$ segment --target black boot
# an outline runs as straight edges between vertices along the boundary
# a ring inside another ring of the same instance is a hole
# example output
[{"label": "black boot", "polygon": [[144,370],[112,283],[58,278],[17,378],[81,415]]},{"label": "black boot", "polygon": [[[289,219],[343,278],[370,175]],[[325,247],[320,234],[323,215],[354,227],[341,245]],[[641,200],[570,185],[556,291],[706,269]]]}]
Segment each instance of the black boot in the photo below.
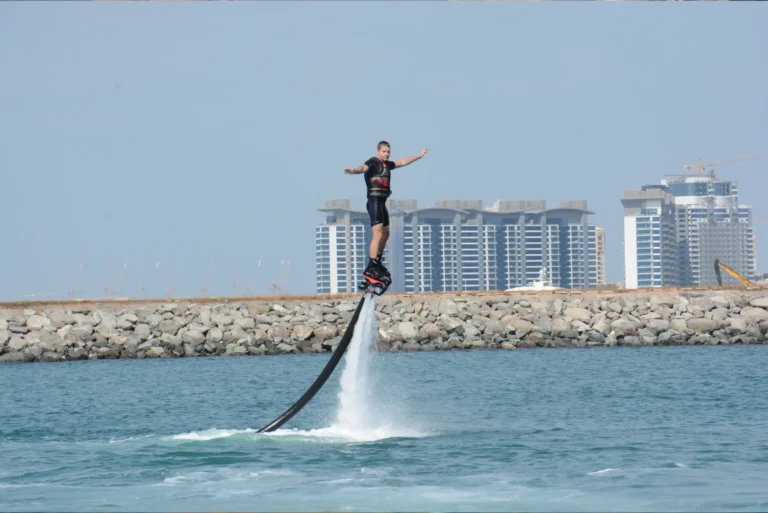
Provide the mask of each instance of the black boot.
[{"label": "black boot", "polygon": [[391,277],[391,275],[388,269],[383,265],[382,260],[382,255],[379,255],[374,261],[377,266],[385,276],[390,277]]},{"label": "black boot", "polygon": [[373,258],[369,262],[368,266],[363,273],[363,281],[358,286],[359,289],[367,292],[372,292],[378,295],[382,295],[388,288],[391,284],[391,278],[383,272],[378,263]]},{"label": "black boot", "polygon": [[375,259],[370,259],[367,267],[363,273],[363,276],[372,279],[376,281],[381,281],[385,276],[380,267],[377,263]]}]

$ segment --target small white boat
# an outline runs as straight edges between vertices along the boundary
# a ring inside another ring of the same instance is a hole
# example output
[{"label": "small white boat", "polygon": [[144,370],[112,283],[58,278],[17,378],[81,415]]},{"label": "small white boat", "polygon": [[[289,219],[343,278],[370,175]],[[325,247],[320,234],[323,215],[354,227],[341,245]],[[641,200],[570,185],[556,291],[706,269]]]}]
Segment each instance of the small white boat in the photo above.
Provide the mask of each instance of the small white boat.
[{"label": "small white boat", "polygon": [[552,290],[561,289],[561,287],[554,286],[550,281],[546,279],[546,269],[541,267],[539,274],[539,281],[533,281],[530,285],[511,288],[505,291],[525,291]]}]

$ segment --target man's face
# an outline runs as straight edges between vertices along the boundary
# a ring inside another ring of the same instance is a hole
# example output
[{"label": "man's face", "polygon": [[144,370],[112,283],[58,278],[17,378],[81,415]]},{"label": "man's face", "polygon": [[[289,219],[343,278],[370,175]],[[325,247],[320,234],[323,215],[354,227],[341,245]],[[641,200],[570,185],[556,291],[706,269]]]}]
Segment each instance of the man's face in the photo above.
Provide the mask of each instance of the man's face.
[{"label": "man's face", "polygon": [[389,159],[391,150],[389,146],[383,146],[377,150],[377,155],[380,160],[385,161]]}]

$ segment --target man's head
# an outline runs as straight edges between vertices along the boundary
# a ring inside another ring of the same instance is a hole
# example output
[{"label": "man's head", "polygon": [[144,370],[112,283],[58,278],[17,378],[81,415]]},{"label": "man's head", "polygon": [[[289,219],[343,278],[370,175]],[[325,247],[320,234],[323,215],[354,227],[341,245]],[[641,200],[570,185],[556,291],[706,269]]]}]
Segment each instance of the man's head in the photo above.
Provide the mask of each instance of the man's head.
[{"label": "man's head", "polygon": [[387,141],[380,141],[377,146],[377,157],[383,161],[389,160],[391,150],[390,145]]}]

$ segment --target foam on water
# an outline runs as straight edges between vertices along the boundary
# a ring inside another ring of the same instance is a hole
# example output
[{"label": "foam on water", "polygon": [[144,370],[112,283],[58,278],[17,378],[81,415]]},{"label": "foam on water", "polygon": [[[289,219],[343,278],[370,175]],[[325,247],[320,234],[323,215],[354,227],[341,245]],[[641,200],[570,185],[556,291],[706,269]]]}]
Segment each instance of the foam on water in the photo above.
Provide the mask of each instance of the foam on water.
[{"label": "foam on water", "polygon": [[193,432],[176,435],[171,437],[171,439],[176,440],[199,441],[205,441],[230,437],[234,435],[246,433],[252,433],[256,431],[252,429],[238,430],[214,429],[216,428],[197,432]]},{"label": "foam on water", "polygon": [[612,473],[619,471],[620,471],[620,469],[608,468],[605,469],[593,472],[589,472],[588,475],[602,475]]},{"label": "foam on water", "polygon": [[397,437],[422,437],[428,435],[420,430],[405,426],[404,421],[395,417],[393,410],[386,407],[386,400],[376,394],[377,382],[371,372],[371,363],[376,354],[372,349],[377,339],[378,328],[376,318],[376,295],[367,295],[347,351],[344,357],[344,366],[340,379],[340,387],[336,420],[331,426],[312,430],[297,430],[277,429],[268,436],[288,436],[319,437],[332,441],[344,441],[365,442]]}]

